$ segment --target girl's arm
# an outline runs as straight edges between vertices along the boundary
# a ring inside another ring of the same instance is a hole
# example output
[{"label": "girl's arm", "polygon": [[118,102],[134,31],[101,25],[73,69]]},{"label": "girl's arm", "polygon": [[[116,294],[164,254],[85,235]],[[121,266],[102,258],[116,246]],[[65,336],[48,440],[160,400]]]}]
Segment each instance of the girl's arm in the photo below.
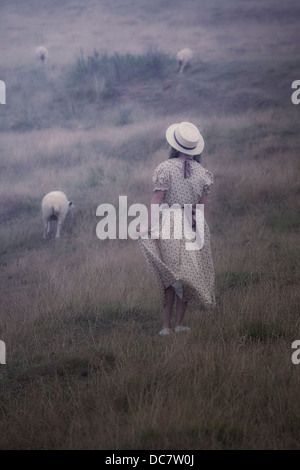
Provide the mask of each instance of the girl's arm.
[{"label": "girl's arm", "polygon": [[151,226],[151,205],[154,204],[162,204],[163,201],[165,196],[165,191],[159,190],[155,190],[153,194],[148,212],[148,230],[150,230]]},{"label": "girl's arm", "polygon": [[204,205],[203,210],[203,214],[205,218],[206,216],[207,200],[207,195],[205,194],[203,194],[199,202],[199,204],[203,204]]},{"label": "girl's arm", "polygon": [[199,202],[199,204],[204,204],[204,209],[207,201],[207,195],[205,194],[203,194]]},{"label": "girl's arm", "polygon": [[141,227],[137,228],[137,231],[140,232],[147,232],[150,230],[151,226],[151,205],[154,204],[162,204],[165,195],[165,191],[159,190],[155,190],[152,197],[148,211],[148,226],[146,227]]}]

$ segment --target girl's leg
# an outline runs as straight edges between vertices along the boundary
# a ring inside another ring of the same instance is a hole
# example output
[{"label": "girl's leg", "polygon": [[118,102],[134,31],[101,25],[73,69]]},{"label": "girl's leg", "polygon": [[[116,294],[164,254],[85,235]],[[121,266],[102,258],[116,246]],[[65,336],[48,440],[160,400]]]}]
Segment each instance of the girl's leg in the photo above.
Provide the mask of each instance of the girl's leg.
[{"label": "girl's leg", "polygon": [[169,286],[165,291],[165,295],[166,303],[165,307],[163,309],[163,328],[171,328],[171,320],[173,304],[174,300],[175,292],[172,286]]},{"label": "girl's leg", "polygon": [[187,303],[189,302],[183,301],[177,296],[176,308],[175,327],[180,326],[181,326],[185,313],[187,307]]}]

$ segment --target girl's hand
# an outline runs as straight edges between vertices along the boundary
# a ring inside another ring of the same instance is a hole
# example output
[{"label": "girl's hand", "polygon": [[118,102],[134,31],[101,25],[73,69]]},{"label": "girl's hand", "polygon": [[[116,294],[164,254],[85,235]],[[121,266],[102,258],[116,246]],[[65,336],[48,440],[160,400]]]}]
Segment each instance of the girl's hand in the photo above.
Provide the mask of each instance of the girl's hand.
[{"label": "girl's hand", "polygon": [[139,234],[139,238],[140,237],[145,234],[149,232],[149,230],[148,226],[142,226],[141,228],[141,225],[138,225],[136,229],[136,230]]}]

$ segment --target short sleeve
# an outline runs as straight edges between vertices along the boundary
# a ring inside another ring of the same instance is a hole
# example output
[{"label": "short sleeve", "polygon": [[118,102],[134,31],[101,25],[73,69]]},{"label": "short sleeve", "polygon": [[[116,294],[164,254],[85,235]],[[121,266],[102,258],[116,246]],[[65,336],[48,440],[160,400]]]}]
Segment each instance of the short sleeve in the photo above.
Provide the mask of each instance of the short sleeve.
[{"label": "short sleeve", "polygon": [[214,181],[214,177],[212,173],[205,169],[204,176],[204,182],[203,189],[203,193],[207,195],[208,194],[209,194],[212,184],[213,186]]},{"label": "short sleeve", "polygon": [[158,190],[165,191],[169,189],[170,187],[170,181],[169,170],[162,165],[159,165],[154,171],[153,178],[152,176],[153,186],[153,191]]}]

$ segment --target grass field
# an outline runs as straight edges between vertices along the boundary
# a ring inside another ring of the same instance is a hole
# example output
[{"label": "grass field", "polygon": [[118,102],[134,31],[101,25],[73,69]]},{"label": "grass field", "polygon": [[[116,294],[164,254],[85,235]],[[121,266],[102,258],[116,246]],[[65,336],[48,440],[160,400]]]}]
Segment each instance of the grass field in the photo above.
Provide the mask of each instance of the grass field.
[{"label": "grass field", "polygon": [[[181,1],[87,1],[48,2],[3,0],[4,21],[0,41],[0,79],[6,82],[7,104],[0,106],[0,339],[6,342],[7,365],[0,365],[0,449],[300,449],[300,366],[292,363],[292,341],[300,339],[299,198],[299,108],[291,103],[291,83],[299,78],[298,2],[186,0],[184,17]],[[169,124],[186,120],[196,122],[205,137],[204,163],[216,176],[207,207],[216,277],[217,307],[211,311],[187,310],[186,323],[192,327],[191,332],[160,338],[161,316],[158,293],[136,240],[99,240],[96,236],[96,207],[104,201],[118,206],[119,195],[128,195],[128,204],[150,202],[153,169],[169,156],[164,134]],[[40,205],[43,195],[54,189],[63,190],[75,205],[74,219],[62,229],[62,239],[44,240]],[[195,60],[182,76],[177,73],[176,51],[185,46],[195,50]],[[49,64],[44,68],[35,61],[34,48],[42,42],[49,48]]]}]

